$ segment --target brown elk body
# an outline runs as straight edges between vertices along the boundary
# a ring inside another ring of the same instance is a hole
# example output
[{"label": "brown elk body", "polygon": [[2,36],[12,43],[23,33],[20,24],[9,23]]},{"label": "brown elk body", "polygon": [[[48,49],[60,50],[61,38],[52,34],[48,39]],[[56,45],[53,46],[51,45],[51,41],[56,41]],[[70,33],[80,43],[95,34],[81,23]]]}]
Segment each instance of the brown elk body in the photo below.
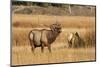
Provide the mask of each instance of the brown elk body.
[{"label": "brown elk body", "polygon": [[52,24],[50,27],[51,30],[43,29],[40,30],[36,29],[30,31],[29,33],[29,37],[31,48],[31,49],[34,53],[34,49],[37,47],[41,47],[41,50],[43,53],[44,47],[48,47],[49,52],[51,52],[51,44],[55,41],[57,37],[61,32],[61,25],[59,24]]}]

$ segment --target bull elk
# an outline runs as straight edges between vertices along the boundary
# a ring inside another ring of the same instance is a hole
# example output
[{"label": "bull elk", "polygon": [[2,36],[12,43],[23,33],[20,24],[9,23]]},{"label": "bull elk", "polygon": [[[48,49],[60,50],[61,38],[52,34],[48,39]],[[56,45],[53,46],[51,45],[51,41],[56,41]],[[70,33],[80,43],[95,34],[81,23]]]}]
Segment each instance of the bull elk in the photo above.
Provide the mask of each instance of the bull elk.
[{"label": "bull elk", "polygon": [[57,37],[61,32],[61,24],[56,23],[51,25],[50,26],[50,30],[44,29],[39,30],[37,29],[31,30],[29,33],[29,39],[31,47],[32,52],[34,53],[35,48],[37,47],[41,47],[41,51],[43,52],[44,51],[44,47],[48,47],[49,52],[51,52],[51,44],[55,41]]}]

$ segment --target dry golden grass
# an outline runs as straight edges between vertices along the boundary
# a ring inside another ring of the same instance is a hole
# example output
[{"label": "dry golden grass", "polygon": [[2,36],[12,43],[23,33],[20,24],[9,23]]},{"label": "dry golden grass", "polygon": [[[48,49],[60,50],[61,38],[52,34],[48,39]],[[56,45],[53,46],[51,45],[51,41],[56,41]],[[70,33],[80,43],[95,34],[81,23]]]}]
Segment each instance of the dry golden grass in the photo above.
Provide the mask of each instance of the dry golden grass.
[{"label": "dry golden grass", "polygon": [[[85,48],[73,49],[69,49],[65,47],[62,48],[58,47],[52,47],[52,53],[50,53],[49,54],[48,49],[45,48],[44,54],[43,52],[42,54],[40,48],[36,48],[35,50],[35,54],[32,53],[29,46],[21,46],[19,47],[13,47],[12,62],[13,65],[19,65],[34,64],[38,64],[53,63],[57,63],[66,62],[70,62],[85,61],[95,61],[96,60],[95,57],[95,48]],[[61,45],[60,43],[59,45]]]},{"label": "dry golden grass", "polygon": [[[96,60],[95,57],[95,44],[96,46],[95,41],[95,17],[91,17],[75,16],[57,16],[55,19],[55,16],[50,16],[34,15],[29,15],[13,14],[12,25],[13,23],[12,32],[12,64],[15,65],[32,64],[36,64],[53,63],[68,62],[85,61],[91,61]],[[51,24],[55,23],[56,20],[60,23],[62,24],[62,33],[58,36],[56,40],[52,45],[52,53],[49,53],[47,49],[45,47],[44,53],[41,53],[41,52],[40,48],[36,48],[35,52],[35,56],[31,51],[30,48],[29,44],[30,45],[28,38],[28,34],[30,30],[37,28],[40,29],[44,28],[49,29],[48,26]],[[67,38],[67,34],[71,32],[75,32],[77,31],[81,37],[85,40],[86,43],[86,47],[88,48],[81,48],[75,49],[67,48],[68,45],[66,40]],[[90,45],[94,47],[89,47],[87,46],[91,46]]]},{"label": "dry golden grass", "polygon": [[53,16],[39,15],[26,15],[16,14],[18,15],[14,14],[13,13],[12,20],[13,23],[12,23],[14,27],[24,27],[25,28],[30,27],[28,28],[32,27],[30,28],[39,27],[45,27],[45,25],[49,26],[51,24],[55,23],[56,21],[62,24],[63,27],[70,28],[74,28],[72,27],[77,28],[91,28],[95,27],[95,17],[91,17],[79,16]]}]

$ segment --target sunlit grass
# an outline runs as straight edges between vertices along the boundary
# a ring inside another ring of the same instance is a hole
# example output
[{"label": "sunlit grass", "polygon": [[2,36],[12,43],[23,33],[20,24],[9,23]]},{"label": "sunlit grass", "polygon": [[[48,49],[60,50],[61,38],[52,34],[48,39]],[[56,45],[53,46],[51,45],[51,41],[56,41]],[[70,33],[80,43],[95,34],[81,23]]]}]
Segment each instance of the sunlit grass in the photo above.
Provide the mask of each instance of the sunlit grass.
[{"label": "sunlit grass", "polygon": [[[12,28],[12,63],[13,65],[26,64],[36,64],[53,63],[68,62],[85,61],[91,61],[96,60],[95,57],[95,47],[96,43],[95,36],[95,17],[91,17],[77,16],[56,16],[58,17],[53,16],[31,15],[20,15],[22,14],[16,15],[17,14],[13,15],[12,20],[13,21],[12,24],[13,25]],[[49,53],[48,49],[45,46],[44,53],[41,53],[40,47],[35,49],[35,54],[32,53],[29,45],[30,45],[29,41],[28,36],[29,31],[35,28],[40,29],[44,28],[49,29],[49,25],[55,23],[56,19],[62,26],[62,32],[57,38],[54,43],[51,44],[52,49],[52,53]],[[87,47],[83,48],[78,48],[76,49],[68,48],[67,49],[68,45],[67,41],[68,33],[72,32],[76,32],[76,30],[79,34],[81,38],[82,37],[86,44],[85,46]]]}]

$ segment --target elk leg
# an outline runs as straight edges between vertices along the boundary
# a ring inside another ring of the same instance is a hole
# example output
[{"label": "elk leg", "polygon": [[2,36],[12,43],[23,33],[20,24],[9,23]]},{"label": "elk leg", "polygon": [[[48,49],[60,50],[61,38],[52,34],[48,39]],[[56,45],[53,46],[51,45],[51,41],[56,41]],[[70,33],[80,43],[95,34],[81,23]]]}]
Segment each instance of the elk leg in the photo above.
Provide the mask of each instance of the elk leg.
[{"label": "elk leg", "polygon": [[35,48],[34,44],[32,40],[30,40],[31,51],[34,53]]},{"label": "elk leg", "polygon": [[51,47],[52,46],[48,45],[48,49],[51,54]]},{"label": "elk leg", "polygon": [[68,41],[69,46],[68,44],[68,48],[71,48],[72,46],[73,45],[69,42]]},{"label": "elk leg", "polygon": [[41,51],[43,54],[44,50],[44,46],[41,46]]},{"label": "elk leg", "polygon": [[35,47],[33,46],[32,45],[31,49],[34,54]]},{"label": "elk leg", "polygon": [[43,54],[44,50],[44,43],[42,43],[41,47],[41,51]]},{"label": "elk leg", "polygon": [[69,48],[73,47],[72,46],[72,44],[69,44]]},{"label": "elk leg", "polygon": [[73,49],[75,47],[75,43],[73,42],[71,46]]}]

